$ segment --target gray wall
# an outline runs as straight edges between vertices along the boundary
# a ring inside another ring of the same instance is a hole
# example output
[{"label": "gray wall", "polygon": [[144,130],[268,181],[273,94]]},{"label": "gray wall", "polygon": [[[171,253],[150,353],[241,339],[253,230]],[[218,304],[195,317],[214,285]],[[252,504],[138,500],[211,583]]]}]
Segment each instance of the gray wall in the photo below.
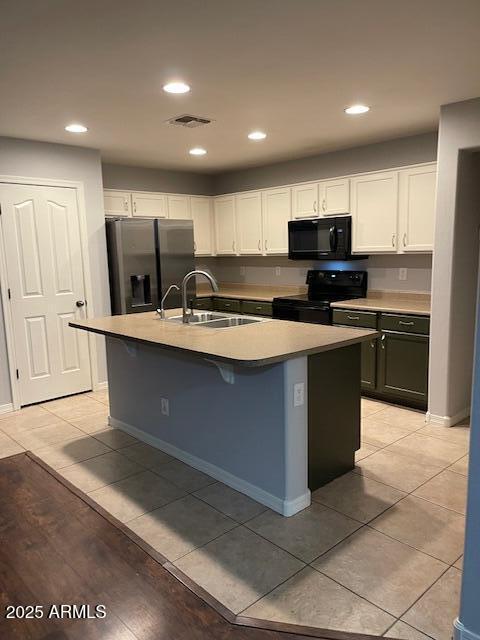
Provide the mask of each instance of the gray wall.
[{"label": "gray wall", "polygon": [[214,193],[218,194],[287,184],[320,179],[424,162],[435,161],[437,153],[437,133],[433,132],[333,152],[274,164],[217,174],[214,179]]},{"label": "gray wall", "polygon": [[477,272],[479,248],[480,208],[480,168],[477,154],[465,153],[466,150],[474,151],[480,147],[480,98],[444,106],[441,110],[439,138],[435,241],[432,284],[432,321],[431,328],[429,412],[436,416],[452,417],[469,410],[473,353]]},{"label": "gray wall", "polygon": [[[93,308],[95,315],[106,315],[110,312],[106,254],[100,153],[96,150],[78,147],[8,138],[0,138],[0,174],[5,175],[79,181],[83,183],[86,203],[88,240],[91,272],[93,287]],[[10,403],[11,399],[3,320],[3,313],[0,317],[0,405]],[[102,337],[97,339],[98,353],[99,381],[106,381],[106,364]]]},{"label": "gray wall", "polygon": [[214,187],[212,175],[189,172],[164,170],[102,163],[103,184],[105,188],[125,190],[151,191],[192,194],[199,195],[212,195]]},{"label": "gray wall", "polygon": [[[198,257],[195,264],[199,268],[203,267],[211,271],[220,282],[277,285],[298,285],[305,284],[306,271],[311,268],[328,269],[347,268],[351,270],[366,269],[369,275],[369,289],[423,293],[429,293],[431,289],[432,255],[405,255],[373,255],[367,260],[359,260],[340,264],[327,261],[318,263],[306,261],[296,262],[289,261],[287,257],[226,257],[214,258]],[[407,268],[407,279],[401,281],[398,277],[400,268]],[[280,267],[280,275],[276,275],[276,267]],[[241,274],[242,266],[246,272]]]},{"label": "gray wall", "polygon": [[461,631],[466,630],[466,634],[456,632],[457,639],[480,637],[480,613],[479,609],[480,577],[480,435],[480,286],[477,290],[476,329],[474,367],[474,378],[472,392],[472,407],[470,445],[468,485],[467,512],[464,566],[462,580],[462,595],[459,619],[461,623],[455,622]]}]

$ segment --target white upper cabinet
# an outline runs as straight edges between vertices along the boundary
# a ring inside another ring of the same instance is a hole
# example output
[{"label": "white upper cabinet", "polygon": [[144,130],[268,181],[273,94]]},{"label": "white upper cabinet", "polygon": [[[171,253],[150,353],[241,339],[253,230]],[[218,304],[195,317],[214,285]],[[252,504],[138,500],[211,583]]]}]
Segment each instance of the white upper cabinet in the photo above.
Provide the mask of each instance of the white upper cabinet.
[{"label": "white upper cabinet", "polygon": [[262,195],[263,201],[263,224],[264,246],[264,253],[268,255],[273,254],[288,254],[288,221],[292,218],[291,195],[291,188],[279,188],[264,191]]},{"label": "white upper cabinet", "polygon": [[262,219],[262,201],[261,192],[247,192],[235,196],[235,208],[236,230],[238,243],[237,248],[238,253],[243,254],[262,254],[263,248]]},{"label": "white upper cabinet", "polygon": [[191,216],[194,224],[194,243],[195,255],[214,255],[213,230],[213,221],[211,197],[193,196],[190,199]]},{"label": "white upper cabinet", "polygon": [[132,215],[132,205],[131,194],[128,192],[124,192],[113,190],[104,190],[104,212],[106,216],[124,217],[128,217]]},{"label": "white upper cabinet", "polygon": [[142,217],[168,218],[167,200],[167,196],[163,194],[143,192],[136,192],[132,194],[133,212],[133,216]]},{"label": "white upper cabinet", "polygon": [[167,195],[168,211],[168,217],[171,219],[191,219],[190,204],[190,197],[187,195]]},{"label": "white upper cabinet", "polygon": [[360,175],[351,179],[352,231],[352,253],[397,253],[398,180],[398,171]]},{"label": "white upper cabinet", "polygon": [[236,255],[237,251],[235,233],[235,203],[234,196],[221,196],[214,199],[215,234],[216,240],[216,253],[219,255]]},{"label": "white upper cabinet", "polygon": [[319,211],[321,216],[325,216],[346,214],[350,213],[350,182],[347,177],[346,179],[323,181],[319,183]]},{"label": "white upper cabinet", "polygon": [[307,184],[297,185],[292,187],[292,214],[293,218],[315,217],[318,216],[318,183],[309,183]]},{"label": "white upper cabinet", "polygon": [[436,179],[436,164],[406,169],[399,171],[399,242],[398,246],[400,252],[428,252],[433,250],[435,211]]}]

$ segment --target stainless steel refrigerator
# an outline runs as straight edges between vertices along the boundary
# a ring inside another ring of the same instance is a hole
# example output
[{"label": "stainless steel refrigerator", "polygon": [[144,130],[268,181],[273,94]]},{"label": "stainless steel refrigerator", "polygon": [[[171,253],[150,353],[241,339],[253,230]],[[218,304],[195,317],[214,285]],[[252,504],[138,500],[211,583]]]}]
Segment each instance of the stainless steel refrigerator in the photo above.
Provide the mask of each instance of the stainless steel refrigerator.
[{"label": "stainless steel refrigerator", "polygon": [[[180,285],[185,274],[194,269],[194,255],[193,222],[189,220],[178,220],[139,218],[113,218],[106,220],[106,231],[112,315],[143,312],[157,309],[162,296],[171,284]],[[165,308],[181,307],[181,293],[173,290],[169,295]],[[188,290],[189,300],[195,296],[195,283],[192,277]]]}]

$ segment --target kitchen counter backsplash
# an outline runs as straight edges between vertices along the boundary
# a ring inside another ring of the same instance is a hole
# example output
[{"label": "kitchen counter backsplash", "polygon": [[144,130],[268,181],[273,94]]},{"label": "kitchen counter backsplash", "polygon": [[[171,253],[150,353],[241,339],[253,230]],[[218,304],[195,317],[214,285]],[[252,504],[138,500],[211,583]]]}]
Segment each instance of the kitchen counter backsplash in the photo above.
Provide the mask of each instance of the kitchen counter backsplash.
[{"label": "kitchen counter backsplash", "polygon": [[[265,285],[274,287],[283,286],[301,286],[305,284],[307,270],[312,268],[321,269],[329,269],[368,270],[368,290],[413,293],[431,293],[431,255],[421,255],[405,254],[403,255],[372,255],[366,260],[354,260],[347,262],[332,262],[290,261],[286,256],[272,257],[258,257],[252,256],[201,258],[196,259],[196,268],[204,268],[211,272],[219,281],[234,284]],[[400,280],[400,269],[406,269],[406,280]]]}]

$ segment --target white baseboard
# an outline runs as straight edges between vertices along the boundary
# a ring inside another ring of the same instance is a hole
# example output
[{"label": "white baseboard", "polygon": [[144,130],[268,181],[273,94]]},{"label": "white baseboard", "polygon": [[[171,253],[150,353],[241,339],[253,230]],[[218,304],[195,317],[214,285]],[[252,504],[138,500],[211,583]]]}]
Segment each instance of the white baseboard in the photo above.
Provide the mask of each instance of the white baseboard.
[{"label": "white baseboard", "polygon": [[11,412],[14,410],[13,404],[12,403],[8,403],[6,404],[0,405],[0,414]]},{"label": "white baseboard", "polygon": [[307,507],[311,504],[311,494],[309,490],[303,495],[291,500],[283,500],[232,474],[217,466],[203,460],[133,426],[109,416],[109,424],[113,427],[118,428],[143,441],[155,447],[218,480],[238,491],[246,495],[277,512],[285,516],[291,516]]},{"label": "white baseboard", "polygon": [[94,391],[97,391],[104,390],[108,389],[108,381],[104,381],[106,382],[98,382],[94,387]]},{"label": "white baseboard", "polygon": [[430,424],[435,424],[440,426],[449,427],[456,425],[470,415],[470,408],[468,407],[463,410],[455,415],[451,416],[442,416],[433,414],[430,412],[426,412],[426,422]]},{"label": "white baseboard", "polygon": [[454,622],[454,640],[480,640],[480,635],[468,629],[463,625],[457,617]]}]

